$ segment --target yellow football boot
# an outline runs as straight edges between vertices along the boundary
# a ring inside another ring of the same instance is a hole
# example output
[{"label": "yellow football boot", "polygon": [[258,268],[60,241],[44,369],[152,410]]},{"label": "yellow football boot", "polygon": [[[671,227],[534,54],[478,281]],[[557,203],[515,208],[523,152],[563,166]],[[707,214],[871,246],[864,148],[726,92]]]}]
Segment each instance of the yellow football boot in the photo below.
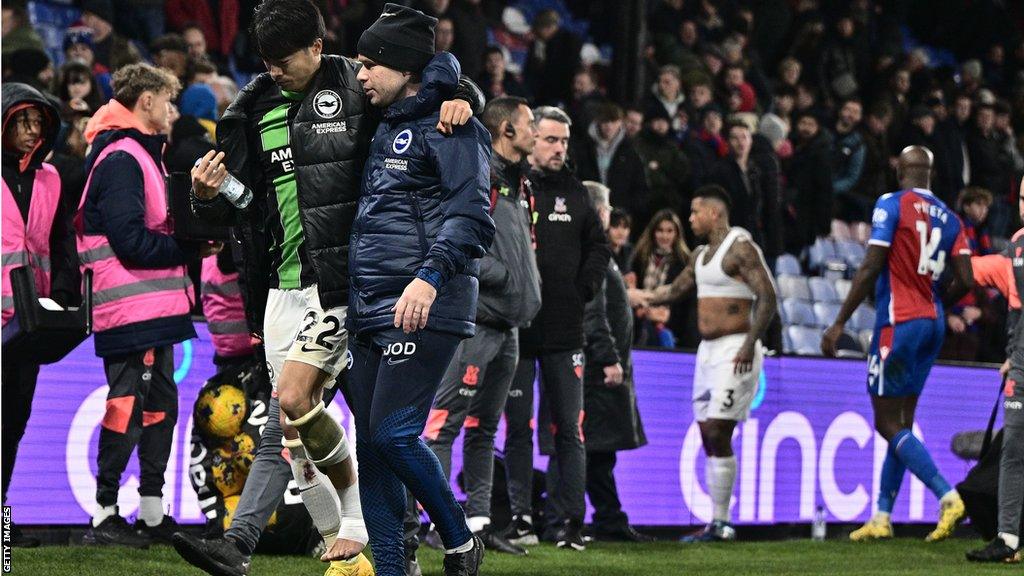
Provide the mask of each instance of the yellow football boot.
[{"label": "yellow football boot", "polygon": [[953,492],[952,497],[942,503],[939,520],[935,529],[926,537],[926,541],[930,542],[934,542],[946,539],[952,535],[956,527],[965,515],[965,506],[962,500],[958,494]]},{"label": "yellow football boot", "polygon": [[876,515],[860,528],[854,531],[850,535],[850,541],[861,542],[882,539],[888,539],[893,537],[893,530],[890,518],[887,516]]},{"label": "yellow football boot", "polygon": [[364,554],[360,553],[353,561],[332,561],[323,576],[375,576],[374,568]]}]

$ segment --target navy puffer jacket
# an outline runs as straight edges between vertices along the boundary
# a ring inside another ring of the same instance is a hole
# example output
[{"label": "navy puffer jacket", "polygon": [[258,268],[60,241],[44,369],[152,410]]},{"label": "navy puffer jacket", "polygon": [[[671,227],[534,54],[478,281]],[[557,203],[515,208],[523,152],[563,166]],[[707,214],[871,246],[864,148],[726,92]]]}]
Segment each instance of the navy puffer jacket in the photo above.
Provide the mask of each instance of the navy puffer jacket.
[{"label": "navy puffer jacket", "polygon": [[441,103],[453,94],[458,82],[458,62],[448,54],[448,66],[441,66],[436,57],[424,72],[424,83],[417,95],[396,102],[388,108],[371,144],[370,155],[365,167],[349,255],[351,286],[349,297],[348,328],[355,333],[379,331],[393,327],[393,308],[409,283],[418,276],[435,285],[439,292],[429,314],[427,328],[468,337],[474,335],[478,290],[479,260],[490,246],[496,228],[489,214],[489,184],[490,134],[475,117],[446,138],[436,131]]}]

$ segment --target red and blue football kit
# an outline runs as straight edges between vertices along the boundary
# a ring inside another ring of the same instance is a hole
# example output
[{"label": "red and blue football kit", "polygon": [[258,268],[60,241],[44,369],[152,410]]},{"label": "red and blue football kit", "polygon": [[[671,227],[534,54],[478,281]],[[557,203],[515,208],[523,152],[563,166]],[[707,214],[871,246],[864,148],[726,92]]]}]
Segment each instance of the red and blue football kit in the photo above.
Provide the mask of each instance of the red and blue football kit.
[{"label": "red and blue football kit", "polygon": [[944,313],[938,293],[938,282],[950,257],[971,254],[962,223],[957,215],[927,190],[915,188],[884,195],[876,202],[870,244],[889,247],[888,259],[876,283],[876,325],[870,351],[868,385],[871,394],[881,396],[906,396],[919,395],[941,347],[944,335]]}]

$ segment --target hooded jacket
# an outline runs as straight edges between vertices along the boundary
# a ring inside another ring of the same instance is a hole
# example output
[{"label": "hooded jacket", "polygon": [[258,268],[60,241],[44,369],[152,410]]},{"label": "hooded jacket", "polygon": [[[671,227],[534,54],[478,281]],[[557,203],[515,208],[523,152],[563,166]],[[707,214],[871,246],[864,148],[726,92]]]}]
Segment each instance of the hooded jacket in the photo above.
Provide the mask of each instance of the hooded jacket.
[{"label": "hooded jacket", "polygon": [[[2,155],[2,178],[12,191],[23,215],[28,212],[36,171],[43,167],[43,161],[53,148],[60,128],[59,112],[42,93],[28,85],[14,82],[4,82],[2,88],[2,130],[6,132],[9,121],[15,112],[29,106],[38,107],[43,114],[45,123],[39,144],[29,155],[20,157],[4,149]],[[70,213],[63,198],[58,206],[50,232],[50,297],[63,306],[76,306],[80,301],[80,278],[73,230],[70,224]]]},{"label": "hooded jacket", "polygon": [[436,132],[441,102],[453,95],[458,83],[458,63],[449,55],[439,55],[424,72],[424,82],[418,93],[388,106],[376,132],[364,173],[348,260],[350,282],[347,325],[354,333],[373,332],[393,328],[394,307],[408,284],[417,276],[437,288],[437,296],[430,310],[426,329],[469,337],[474,335],[478,293],[479,260],[488,251],[495,233],[495,225],[489,214],[488,169],[491,152],[490,134],[477,119],[456,128],[449,137]]},{"label": "hooded jacket", "polygon": [[[160,167],[166,138],[163,134],[152,134],[130,110],[116,100],[111,100],[97,111],[86,127],[85,138],[92,145],[86,160],[86,171],[92,175],[79,214],[83,235],[104,235],[117,257],[124,265],[139,268],[159,269],[185,265],[198,258],[198,245],[180,244],[170,235],[148,229],[145,223],[145,192],[142,168],[132,155],[123,151],[112,152],[97,164],[97,159],[106,147],[124,138],[131,138],[140,144]],[[188,313],[182,315],[157,318],[129,324],[96,333],[96,354],[102,357],[125,354],[180,342],[197,336]],[[188,298],[194,303],[196,297],[189,288]]]}]

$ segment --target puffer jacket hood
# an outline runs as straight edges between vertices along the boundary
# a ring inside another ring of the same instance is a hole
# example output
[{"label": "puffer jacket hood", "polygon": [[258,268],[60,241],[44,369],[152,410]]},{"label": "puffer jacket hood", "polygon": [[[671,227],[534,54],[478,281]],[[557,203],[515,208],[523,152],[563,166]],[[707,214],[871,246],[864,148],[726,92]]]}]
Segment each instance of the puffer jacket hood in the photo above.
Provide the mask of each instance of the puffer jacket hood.
[{"label": "puffer jacket hood", "polygon": [[8,123],[13,114],[28,107],[37,107],[42,111],[44,119],[44,125],[39,143],[32,151],[20,159],[20,168],[23,173],[29,167],[38,168],[53,148],[60,128],[59,112],[41,92],[26,84],[14,82],[5,82],[2,86],[2,129],[5,133],[8,128]]}]

